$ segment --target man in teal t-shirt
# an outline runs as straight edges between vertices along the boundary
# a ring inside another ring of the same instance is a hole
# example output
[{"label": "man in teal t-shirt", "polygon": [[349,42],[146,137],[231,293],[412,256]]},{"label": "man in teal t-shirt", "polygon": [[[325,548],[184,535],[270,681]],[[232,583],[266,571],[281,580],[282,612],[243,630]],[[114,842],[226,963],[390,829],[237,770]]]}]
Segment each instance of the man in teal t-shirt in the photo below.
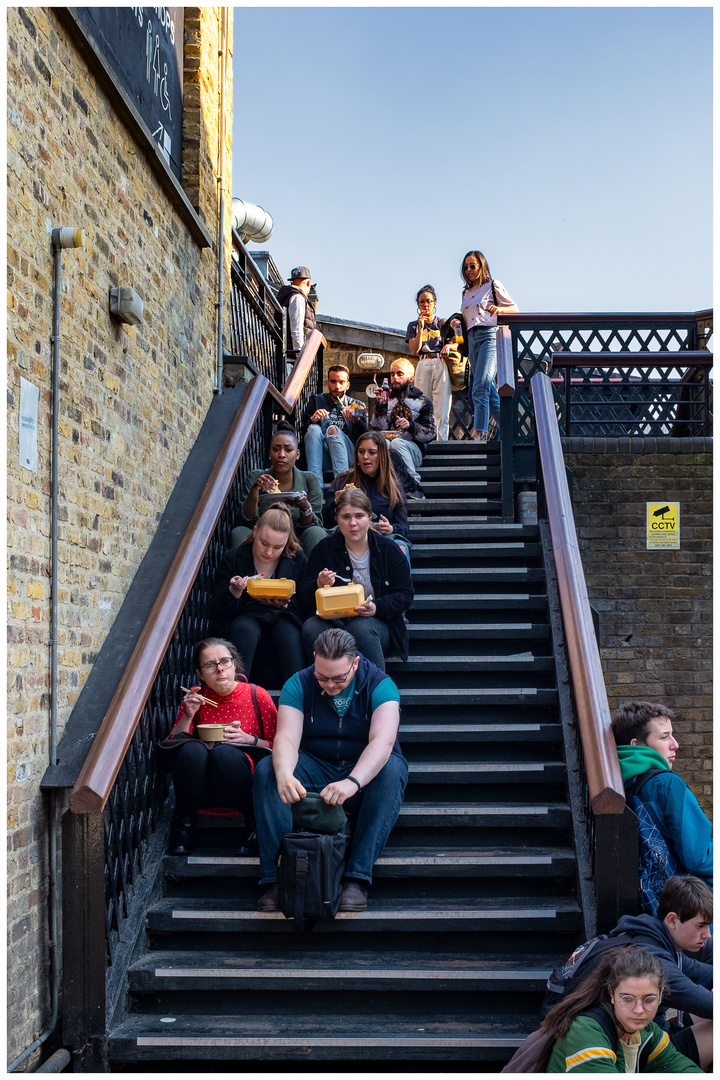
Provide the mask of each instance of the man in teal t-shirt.
[{"label": "man in teal t-shirt", "polygon": [[623,782],[627,784],[650,769],[663,770],[645,783],[638,795],[655,821],[678,865],[679,872],[693,874],[707,882],[712,887],[713,863],[712,825],[700,807],[695,796],[683,779],[671,772],[679,745],[673,734],[671,719],[672,711],[664,705],[646,702],[631,702],[623,705],[616,711],[612,723]]},{"label": "man in teal t-shirt", "polygon": [[372,870],[398,817],[409,771],[397,740],[399,721],[399,692],[393,680],[358,652],[355,639],[345,630],[335,628],[324,631],[314,642],[314,664],[289,678],[281,692],[272,757],[258,762],[253,788],[261,870],[260,884],[270,886],[258,902],[257,911],[268,912],[280,910],[275,859],[282,837],[292,829],[291,805],[304,798],[308,790],[317,790],[328,805],[342,805],[355,819],[339,910],[359,912],[367,908],[367,886],[372,883]]}]

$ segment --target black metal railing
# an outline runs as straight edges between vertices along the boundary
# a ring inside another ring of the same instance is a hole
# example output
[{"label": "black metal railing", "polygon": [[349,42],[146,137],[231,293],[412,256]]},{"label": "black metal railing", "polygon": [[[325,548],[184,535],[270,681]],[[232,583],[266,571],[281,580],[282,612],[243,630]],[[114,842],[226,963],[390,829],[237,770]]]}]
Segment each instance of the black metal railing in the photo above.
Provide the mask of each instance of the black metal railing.
[{"label": "black metal railing", "polygon": [[157,828],[166,806],[169,792],[168,783],[155,742],[166,737],[175,720],[182,695],[180,685],[190,685],[195,678],[192,655],[195,644],[210,633],[207,605],[217,567],[229,547],[230,532],[241,516],[241,490],[250,471],[265,464],[271,412],[268,403],[254,428],[201,566],[125,756],[104,812],[105,827],[107,962],[111,965],[133,906],[136,880],[145,870],[144,857],[151,835]]},{"label": "black metal railing", "polygon": [[[705,375],[698,377],[693,357],[708,344],[712,327],[711,312],[686,313],[522,314],[501,316],[499,321],[510,328],[516,377],[515,411],[513,440],[515,444],[532,444],[535,440],[534,419],[530,380],[537,371],[547,371],[555,354],[619,353],[623,358],[612,370],[601,360],[602,375],[589,369],[583,374],[571,371],[567,378],[554,379],[554,397],[560,417],[568,416],[572,434],[617,435],[646,434],[673,434],[673,424],[691,425],[693,433],[710,431],[710,385]],[[572,411],[568,413],[567,385],[573,402]],[[682,353],[690,353],[685,362]]]},{"label": "black metal railing", "polygon": [[243,356],[251,359],[256,369],[278,388],[282,386],[286,376],[284,356],[284,332],[283,311],[269,285],[242,242],[238,233],[234,231],[231,268],[230,325],[230,353],[236,357]]}]

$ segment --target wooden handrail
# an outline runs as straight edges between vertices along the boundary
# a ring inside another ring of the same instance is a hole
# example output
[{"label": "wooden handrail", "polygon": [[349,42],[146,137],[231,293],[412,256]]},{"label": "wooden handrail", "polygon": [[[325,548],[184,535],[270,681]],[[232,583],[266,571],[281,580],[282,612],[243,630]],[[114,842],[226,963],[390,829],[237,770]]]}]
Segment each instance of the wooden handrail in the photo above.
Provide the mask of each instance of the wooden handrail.
[{"label": "wooden handrail", "polygon": [[564,351],[552,353],[552,368],[566,368],[570,367],[585,368],[603,368],[632,365],[638,367],[658,366],[713,367],[713,354],[707,350],[678,350],[671,352],[632,352],[626,351],[612,352],[608,351],[598,352],[572,352]]},{"label": "wooden handrail", "polygon": [[534,404],[538,447],[542,465],[543,479],[571,672],[590,801],[594,814],[621,814],[625,806],[625,797],[616,748],[611,728],[609,707],[578,544],[560,440],[551,382],[543,372],[537,372],[531,380]]},{"label": "wooden handrail", "polygon": [[320,346],[327,347],[327,343],[320,330],[314,329],[305,340],[303,347],[281,391],[277,391],[275,387],[270,387],[270,393],[283,410],[289,415],[294,411],[299,395],[316,358]]},{"label": "wooden handrail", "polygon": [[497,349],[497,389],[500,397],[513,397],[516,389],[511,333],[508,326],[499,326],[496,335]]},{"label": "wooden handrail", "polygon": [[98,814],[103,811],[139,719],[194,582],[231,487],[243,452],[253,430],[270,384],[264,376],[256,375],[249,384],[181,544],[93,742],[70,797],[70,810],[74,813]]}]

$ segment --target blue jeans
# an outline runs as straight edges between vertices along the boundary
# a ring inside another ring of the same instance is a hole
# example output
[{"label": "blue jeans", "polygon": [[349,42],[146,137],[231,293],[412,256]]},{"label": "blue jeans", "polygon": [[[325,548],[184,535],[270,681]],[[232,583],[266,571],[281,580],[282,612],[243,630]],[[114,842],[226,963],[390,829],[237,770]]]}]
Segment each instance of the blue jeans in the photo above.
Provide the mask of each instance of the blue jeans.
[{"label": "blue jeans", "polygon": [[487,432],[490,414],[500,426],[500,400],[495,384],[497,365],[496,338],[496,327],[472,327],[468,333],[468,351],[472,378],[473,430]]},{"label": "blue jeans", "polygon": [[334,478],[342,472],[348,470],[353,460],[354,449],[351,439],[340,429],[336,435],[327,435],[323,433],[320,424],[310,424],[304,439],[304,445],[307,469],[318,477],[322,486],[324,466],[332,470]]},{"label": "blue jeans", "polygon": [[[398,816],[408,776],[407,763],[402,755],[393,753],[378,774],[363,790],[346,801],[343,806],[349,816],[357,814],[345,876],[371,883],[373,866],[381,853]],[[253,790],[261,869],[261,886],[277,881],[275,860],[282,838],[293,829],[291,807],[280,800],[271,757],[266,757],[259,762],[255,771]],[[321,791],[327,784],[344,779],[352,773],[356,761],[344,761],[335,765],[300,750],[294,775],[307,790]]]}]

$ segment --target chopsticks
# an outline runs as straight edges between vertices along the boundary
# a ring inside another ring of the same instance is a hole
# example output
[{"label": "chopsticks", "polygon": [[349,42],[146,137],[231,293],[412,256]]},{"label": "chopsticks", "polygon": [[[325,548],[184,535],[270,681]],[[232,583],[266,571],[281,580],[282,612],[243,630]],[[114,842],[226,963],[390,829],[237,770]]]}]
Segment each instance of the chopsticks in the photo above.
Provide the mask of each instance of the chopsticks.
[{"label": "chopsticks", "polygon": [[218,707],[217,703],[207,698],[200,694],[195,691],[181,685],[179,688],[187,693],[194,693],[201,698],[204,703],[213,707],[216,708]]}]

